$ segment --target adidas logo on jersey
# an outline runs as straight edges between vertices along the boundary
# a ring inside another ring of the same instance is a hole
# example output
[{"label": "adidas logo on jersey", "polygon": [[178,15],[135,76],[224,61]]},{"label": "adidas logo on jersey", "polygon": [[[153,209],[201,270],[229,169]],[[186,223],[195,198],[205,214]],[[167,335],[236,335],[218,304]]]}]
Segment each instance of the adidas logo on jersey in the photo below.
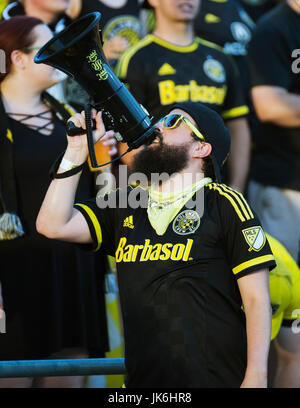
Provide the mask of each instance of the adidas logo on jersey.
[{"label": "adidas logo on jersey", "polygon": [[176,71],[172,66],[167,63],[166,63],[162,65],[158,72],[158,75],[162,76],[165,75],[172,75],[176,73]]},{"label": "adidas logo on jersey", "polygon": [[133,218],[133,216],[130,216],[125,218],[123,223],[123,227],[127,227],[133,229],[134,229]]},{"label": "adidas logo on jersey", "polygon": [[221,19],[217,16],[210,13],[209,13],[205,15],[205,19],[204,17],[206,23],[217,23],[221,21]]}]

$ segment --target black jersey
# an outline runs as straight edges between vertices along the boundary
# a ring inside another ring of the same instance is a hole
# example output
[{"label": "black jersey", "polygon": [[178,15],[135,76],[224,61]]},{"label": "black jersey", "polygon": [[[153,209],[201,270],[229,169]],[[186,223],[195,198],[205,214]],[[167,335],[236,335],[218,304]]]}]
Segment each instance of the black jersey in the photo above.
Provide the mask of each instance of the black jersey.
[{"label": "black jersey", "polygon": [[246,341],[245,318],[236,279],[261,268],[275,266],[274,259],[258,220],[249,207],[243,196],[225,185],[210,183],[204,187],[204,212],[201,218],[200,213],[184,206],[170,223],[164,235],[158,236],[149,221],[146,208],[131,208],[125,203],[130,201],[130,194],[138,194],[139,188],[118,191],[109,195],[117,208],[105,208],[94,200],[76,204],[75,208],[81,211],[89,226],[94,241],[93,250],[101,248],[109,254],[115,255],[125,336],[125,358],[128,375],[126,387],[239,387],[244,377],[246,365]]},{"label": "black jersey", "polygon": [[[252,86],[269,86],[280,87],[293,94],[300,95],[300,62],[298,50],[300,43],[300,15],[291,8],[286,2],[279,5],[260,20],[249,45],[248,55]],[[284,127],[271,123],[260,123],[257,136],[255,135],[254,145],[253,166],[251,166],[252,178],[262,184],[300,191],[300,127]]]},{"label": "black jersey", "polygon": [[261,17],[268,12],[280,2],[280,0],[236,0],[241,3],[247,12],[255,22],[259,20],[260,16]]},{"label": "black jersey", "polygon": [[255,24],[240,4],[235,0],[228,0],[224,2],[218,2],[211,0],[202,0],[200,12],[196,18],[194,25],[196,33],[202,38],[215,43],[223,47],[225,53],[235,56],[245,56],[247,53],[247,45],[252,37],[252,32],[255,27]]},{"label": "black jersey", "polygon": [[189,101],[200,102],[217,111],[225,120],[244,116],[248,113],[240,83],[238,71],[219,46],[196,37],[194,41],[190,46],[183,47],[177,46],[162,40],[151,34],[143,39],[135,46],[124,53],[117,66],[116,73],[127,85],[134,96],[153,116],[159,117],[165,108],[177,102]]},{"label": "black jersey", "polygon": [[249,89],[250,83],[247,62],[245,58],[247,54],[247,46],[252,37],[252,33],[256,25],[241,5],[237,0],[226,0],[221,2],[217,2],[213,0],[202,0],[200,11],[194,22],[195,31],[200,37],[217,44],[223,47],[224,52],[232,57],[237,65],[241,79],[245,97],[248,106],[250,107],[252,102],[249,96]]},{"label": "black jersey", "polygon": [[125,6],[118,8],[110,7],[97,0],[83,0],[80,16],[82,16],[88,13],[97,11],[101,13],[100,25],[102,33],[103,41],[109,40],[117,35],[124,37],[128,40],[129,45],[135,44],[141,37],[141,26],[139,20],[139,16],[140,10],[138,0],[127,0]]}]

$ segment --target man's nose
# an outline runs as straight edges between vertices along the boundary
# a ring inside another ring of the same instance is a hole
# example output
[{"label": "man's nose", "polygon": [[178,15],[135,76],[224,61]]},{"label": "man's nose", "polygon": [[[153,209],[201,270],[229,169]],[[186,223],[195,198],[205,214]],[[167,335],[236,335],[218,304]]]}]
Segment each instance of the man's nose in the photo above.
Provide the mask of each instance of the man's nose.
[{"label": "man's nose", "polygon": [[157,122],[155,125],[155,130],[161,134],[162,134],[162,132],[164,128],[163,123],[161,122]]},{"label": "man's nose", "polygon": [[155,123],[154,129],[155,137],[159,137],[159,138],[162,142],[163,136],[163,130],[164,128],[161,124],[157,123],[156,125]]}]

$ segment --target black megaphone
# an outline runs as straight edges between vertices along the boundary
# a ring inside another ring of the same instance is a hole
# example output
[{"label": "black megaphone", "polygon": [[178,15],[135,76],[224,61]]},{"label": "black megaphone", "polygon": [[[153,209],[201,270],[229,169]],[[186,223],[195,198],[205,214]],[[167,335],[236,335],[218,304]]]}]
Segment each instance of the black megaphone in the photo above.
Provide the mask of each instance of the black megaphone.
[{"label": "black megaphone", "polygon": [[[116,77],[104,55],[100,38],[99,22],[101,17],[100,12],[92,12],[76,20],[55,36],[40,49],[34,58],[34,62],[47,64],[65,73],[79,83],[87,92],[93,100],[96,108],[103,111],[103,119],[107,130],[112,129],[120,134],[119,140],[127,144],[129,148],[127,152],[140,146],[153,137],[154,130],[150,123],[152,119],[144,107],[140,105],[122,82]],[[72,122],[68,122],[67,131],[68,135],[72,136],[79,134],[87,133],[90,158],[92,167],[97,168],[104,165],[98,165],[95,153],[92,132],[90,125],[90,118],[86,117],[87,131],[75,127]]]}]

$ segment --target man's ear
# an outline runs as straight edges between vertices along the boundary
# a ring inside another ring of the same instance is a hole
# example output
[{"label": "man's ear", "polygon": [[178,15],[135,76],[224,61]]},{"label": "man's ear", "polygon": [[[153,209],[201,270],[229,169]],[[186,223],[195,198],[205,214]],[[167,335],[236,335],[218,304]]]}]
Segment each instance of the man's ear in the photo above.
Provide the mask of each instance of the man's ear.
[{"label": "man's ear", "polygon": [[212,151],[212,147],[210,143],[204,142],[198,142],[193,149],[192,156],[194,158],[198,158],[202,159],[210,155]]},{"label": "man's ear", "polygon": [[12,65],[17,67],[21,69],[24,69],[25,67],[25,62],[26,54],[23,53],[19,50],[15,50],[11,53],[11,57]]}]

